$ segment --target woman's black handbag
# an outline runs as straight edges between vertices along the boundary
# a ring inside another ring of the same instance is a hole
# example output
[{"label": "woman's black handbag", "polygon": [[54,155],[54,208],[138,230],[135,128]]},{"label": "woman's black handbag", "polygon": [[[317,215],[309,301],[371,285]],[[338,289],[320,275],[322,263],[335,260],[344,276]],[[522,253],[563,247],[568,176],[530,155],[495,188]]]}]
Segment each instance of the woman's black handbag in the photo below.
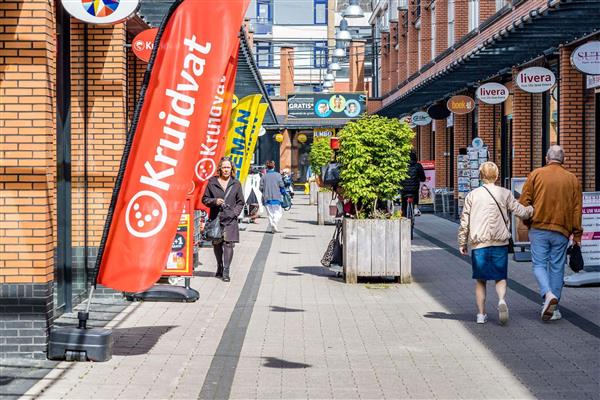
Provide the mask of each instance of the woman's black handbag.
[{"label": "woman's black handbag", "polygon": [[329,162],[326,166],[322,167],[322,182],[326,185],[330,186],[337,185],[340,181],[340,167],[339,163],[335,162]]},{"label": "woman's black handbag", "polygon": [[[219,240],[223,239],[223,229],[220,222],[219,214],[214,218],[215,219],[210,220],[205,224],[204,229],[204,239],[211,241]],[[231,187],[229,187],[226,192],[224,196],[224,202],[226,202],[228,196],[231,190]]]},{"label": "woman's black handbag", "polygon": [[342,265],[343,259],[343,252],[342,245],[340,240],[342,229],[342,224],[339,220],[336,225],[336,229],[332,238],[329,243],[325,253],[321,261],[322,265],[329,268],[332,264]]},{"label": "woman's black handbag", "polygon": [[490,195],[493,199],[497,206],[500,212],[500,213],[510,235],[509,239],[508,248],[508,253],[513,253],[515,252],[514,245],[514,241],[510,232],[508,221],[508,220],[504,219],[504,214],[499,204],[495,198],[489,190],[484,186],[483,187]]},{"label": "woman's black handbag", "polygon": [[574,244],[567,249],[567,253],[569,256],[569,266],[573,272],[577,273],[584,269],[584,261],[582,255],[580,246],[576,243],[572,243]]}]

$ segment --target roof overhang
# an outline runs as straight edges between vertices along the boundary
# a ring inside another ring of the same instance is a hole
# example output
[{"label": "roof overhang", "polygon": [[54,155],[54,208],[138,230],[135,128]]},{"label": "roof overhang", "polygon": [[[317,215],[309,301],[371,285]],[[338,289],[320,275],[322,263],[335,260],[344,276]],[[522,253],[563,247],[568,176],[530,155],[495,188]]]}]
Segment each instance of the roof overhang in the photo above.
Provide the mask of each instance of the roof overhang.
[{"label": "roof overhang", "polygon": [[[375,113],[391,117],[401,116],[446,98],[480,82],[508,72],[513,68],[545,55],[551,54],[561,45],[567,44],[600,31],[600,0],[552,0],[532,9],[514,9],[477,32],[473,32],[455,46],[436,58],[433,62],[425,66],[418,75],[410,78],[396,91],[383,99],[383,107]],[[486,35],[487,32],[499,32],[492,35]]]}]

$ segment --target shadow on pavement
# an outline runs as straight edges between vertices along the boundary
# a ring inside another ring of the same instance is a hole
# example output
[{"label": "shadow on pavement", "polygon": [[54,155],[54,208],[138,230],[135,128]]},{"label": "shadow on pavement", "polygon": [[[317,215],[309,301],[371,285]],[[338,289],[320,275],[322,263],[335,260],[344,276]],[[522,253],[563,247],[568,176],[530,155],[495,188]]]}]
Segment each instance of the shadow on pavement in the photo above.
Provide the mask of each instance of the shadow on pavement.
[{"label": "shadow on pavement", "polygon": [[280,250],[280,254],[293,255],[302,254],[298,252],[297,252],[281,251]]},{"label": "shadow on pavement", "polygon": [[[480,343],[517,378],[521,381],[534,397],[548,399],[560,398],[569,399],[598,398],[598,375],[600,371],[598,353],[600,346],[598,339],[565,320],[544,324],[539,318],[539,305],[514,291],[514,286],[506,293],[510,311],[510,320],[506,326],[499,326],[496,305],[497,298],[492,284],[488,284],[487,312],[490,320],[484,325],[475,324],[475,294],[472,288],[470,263],[467,258],[457,257],[453,252],[441,247],[448,254],[440,255],[440,249],[412,252],[413,274],[414,284],[420,285],[447,312],[431,311],[422,316],[432,322],[431,329],[441,329],[440,325],[435,325],[435,320],[456,320],[467,330],[474,340]],[[425,245],[432,242],[416,235],[413,245]]]},{"label": "shadow on pavement", "polygon": [[147,354],[154,346],[162,336],[177,326],[147,326],[145,327],[121,328],[112,330],[114,341],[113,355],[127,356]]},{"label": "shadow on pavement", "polygon": [[286,312],[284,313],[291,312],[303,312],[306,310],[302,309],[290,308],[278,306],[271,306],[271,311],[274,312]]},{"label": "shadow on pavement", "polygon": [[275,274],[282,276],[301,276],[303,275],[299,273],[295,273],[281,272],[279,271]]},{"label": "shadow on pavement", "polygon": [[320,266],[297,266],[299,267],[294,267],[294,271],[295,270],[303,274],[325,277],[330,280],[343,283],[344,279],[335,272],[328,268]]},{"label": "shadow on pavement", "polygon": [[303,363],[289,361],[273,357],[264,357],[265,361],[264,366],[269,368],[284,369],[298,369],[311,368],[312,366],[311,364],[307,364]]},{"label": "shadow on pavement", "polygon": [[314,225],[318,225],[318,222],[314,220],[305,220],[295,219],[291,219],[289,220],[294,222],[308,224]]},{"label": "shadow on pavement", "polygon": [[194,271],[193,274],[194,277],[213,277],[215,276],[215,272],[207,271]]}]

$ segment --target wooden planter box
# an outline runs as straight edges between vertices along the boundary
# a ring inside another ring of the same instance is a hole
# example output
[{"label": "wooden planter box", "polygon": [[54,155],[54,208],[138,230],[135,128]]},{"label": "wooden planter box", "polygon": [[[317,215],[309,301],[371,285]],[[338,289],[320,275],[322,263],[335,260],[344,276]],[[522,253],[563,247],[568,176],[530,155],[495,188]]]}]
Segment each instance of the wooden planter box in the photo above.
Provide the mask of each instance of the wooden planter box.
[{"label": "wooden planter box", "polygon": [[411,253],[410,220],[404,218],[396,220],[367,219],[363,220],[351,219],[344,219],[343,232],[343,266],[346,283],[356,283],[358,277],[387,277],[394,276],[399,283],[411,283]]},{"label": "wooden planter box", "polygon": [[332,203],[332,192],[325,192],[319,191],[317,195],[317,221],[319,225],[330,224],[335,224],[335,213],[333,214],[330,213],[330,204],[334,204],[335,202]]},{"label": "wooden planter box", "polygon": [[311,182],[310,184],[309,201],[309,205],[316,205],[317,203],[317,199],[319,188],[319,187],[316,182]]}]

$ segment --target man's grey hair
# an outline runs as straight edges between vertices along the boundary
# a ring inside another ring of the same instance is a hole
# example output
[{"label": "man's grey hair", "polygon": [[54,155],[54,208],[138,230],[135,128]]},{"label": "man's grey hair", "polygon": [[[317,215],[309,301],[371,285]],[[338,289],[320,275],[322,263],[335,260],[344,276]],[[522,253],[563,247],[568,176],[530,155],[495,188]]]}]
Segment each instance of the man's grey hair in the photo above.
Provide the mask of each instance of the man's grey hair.
[{"label": "man's grey hair", "polygon": [[548,150],[546,156],[548,162],[553,161],[557,162],[562,164],[564,161],[564,151],[562,147],[558,145],[552,145]]}]

